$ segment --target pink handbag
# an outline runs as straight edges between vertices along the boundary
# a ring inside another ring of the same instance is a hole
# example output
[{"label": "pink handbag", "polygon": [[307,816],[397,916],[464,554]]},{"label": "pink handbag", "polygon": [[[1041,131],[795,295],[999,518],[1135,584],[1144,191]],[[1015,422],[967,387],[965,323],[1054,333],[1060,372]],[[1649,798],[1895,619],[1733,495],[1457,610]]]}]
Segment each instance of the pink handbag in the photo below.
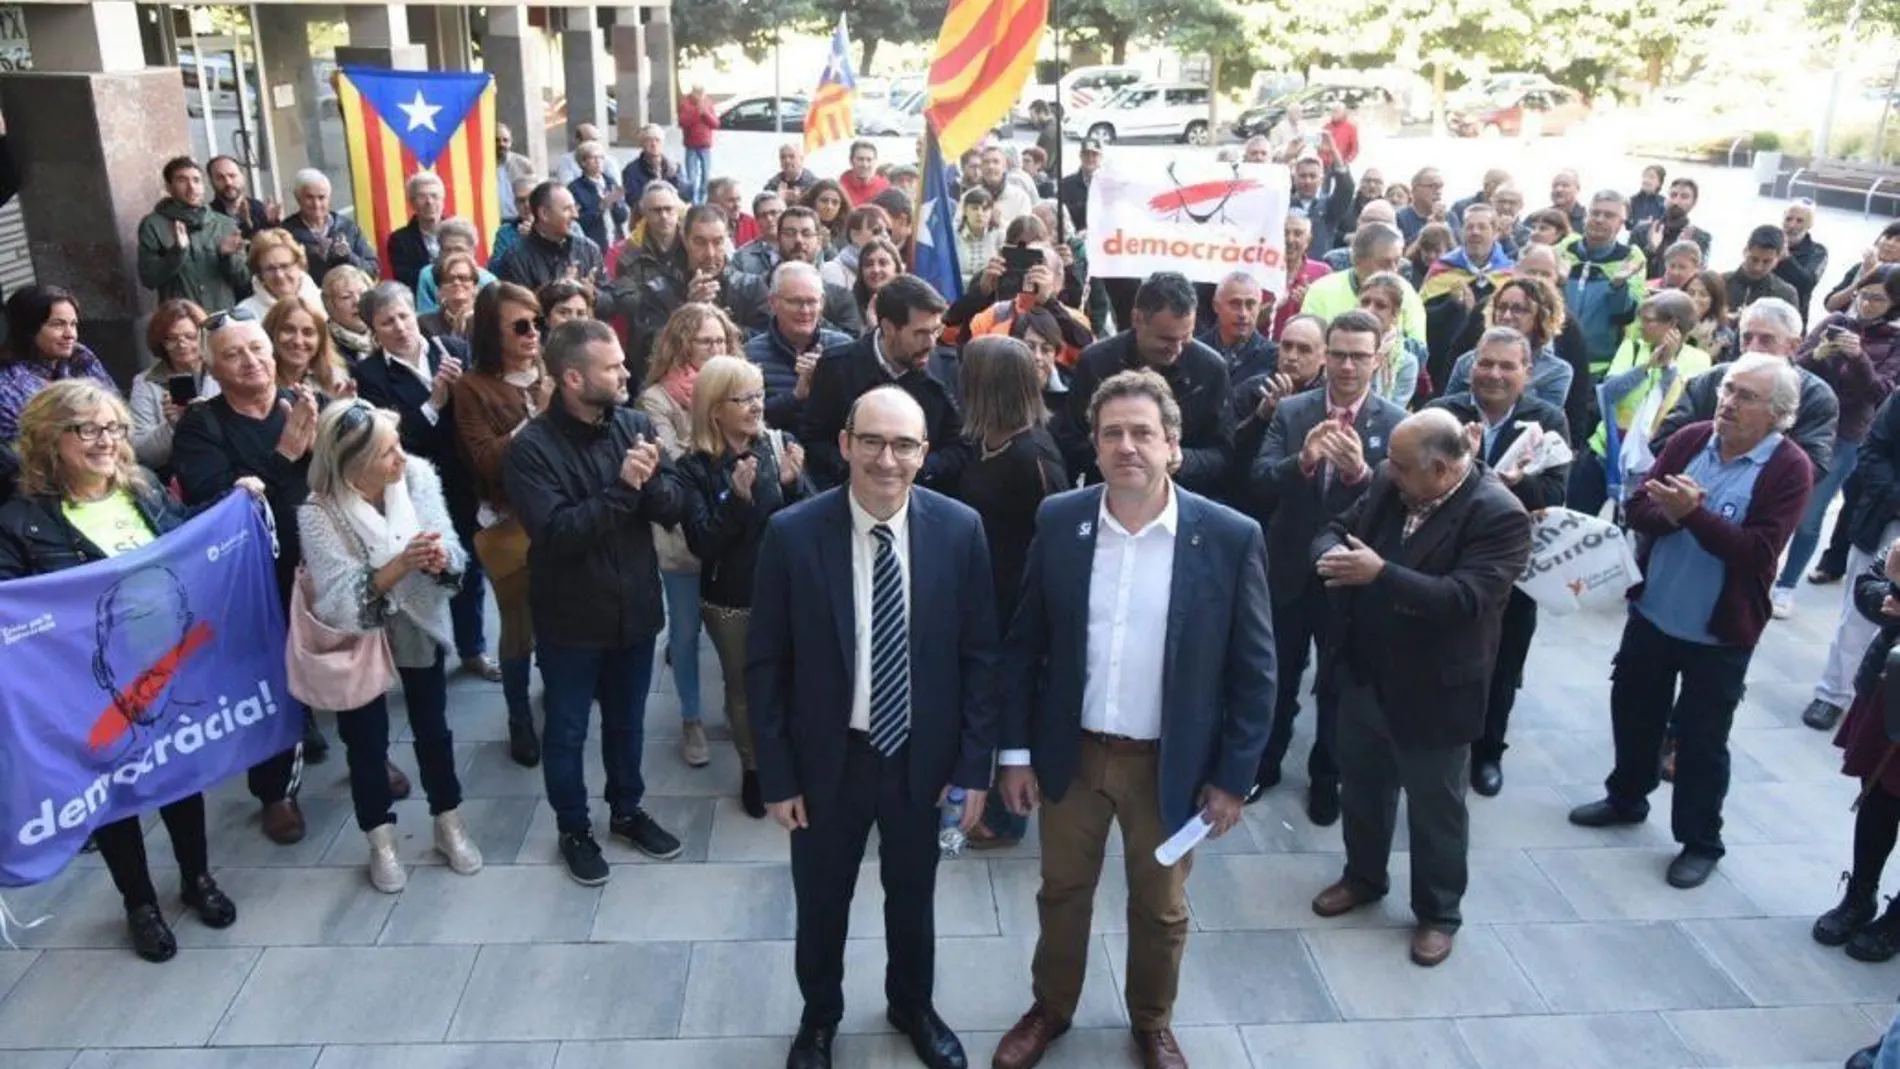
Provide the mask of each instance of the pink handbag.
[{"label": "pink handbag", "polygon": [[[322,623],[311,610],[315,595],[307,569],[300,562],[292,589],[287,632],[287,687],[292,695],[312,709],[345,711],[357,709],[386,694],[396,678],[396,668],[385,630],[380,628],[369,634],[341,632]],[[332,518],[342,529],[343,521],[332,513]]]}]

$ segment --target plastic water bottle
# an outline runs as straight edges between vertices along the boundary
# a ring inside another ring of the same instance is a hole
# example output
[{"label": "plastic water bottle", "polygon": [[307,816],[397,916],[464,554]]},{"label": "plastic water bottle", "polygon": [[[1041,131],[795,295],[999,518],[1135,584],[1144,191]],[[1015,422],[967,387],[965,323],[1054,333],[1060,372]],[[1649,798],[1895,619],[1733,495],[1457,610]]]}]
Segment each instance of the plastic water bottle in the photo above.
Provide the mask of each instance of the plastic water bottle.
[{"label": "plastic water bottle", "polygon": [[939,842],[941,855],[945,860],[959,857],[967,838],[960,825],[966,793],[963,788],[952,786],[948,791],[940,811],[940,823]]}]

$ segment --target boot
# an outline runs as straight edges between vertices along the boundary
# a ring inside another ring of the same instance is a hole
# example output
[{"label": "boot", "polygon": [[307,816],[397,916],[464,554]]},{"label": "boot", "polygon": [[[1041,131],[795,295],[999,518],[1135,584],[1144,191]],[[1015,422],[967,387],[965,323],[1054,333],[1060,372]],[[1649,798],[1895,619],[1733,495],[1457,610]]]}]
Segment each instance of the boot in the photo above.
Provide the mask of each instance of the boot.
[{"label": "boot", "polygon": [[1855,931],[1848,940],[1845,947],[1847,955],[1856,960],[1871,963],[1884,963],[1900,952],[1900,899],[1889,898],[1887,906],[1879,918]]},{"label": "boot", "polygon": [[406,871],[397,856],[396,847],[395,824],[384,823],[366,833],[370,849],[368,870],[370,882],[378,891],[389,894],[399,893],[406,887]]},{"label": "boot", "polygon": [[434,819],[434,845],[436,850],[443,855],[452,870],[461,875],[472,875],[480,871],[484,864],[482,855],[471,839],[458,811],[451,810],[437,815]]},{"label": "boot", "polygon": [[1877,886],[1870,881],[1864,882],[1853,879],[1850,874],[1843,874],[1845,889],[1841,902],[1816,920],[1812,929],[1812,936],[1816,942],[1829,947],[1844,945],[1860,929],[1874,919],[1877,911],[1876,895]]}]

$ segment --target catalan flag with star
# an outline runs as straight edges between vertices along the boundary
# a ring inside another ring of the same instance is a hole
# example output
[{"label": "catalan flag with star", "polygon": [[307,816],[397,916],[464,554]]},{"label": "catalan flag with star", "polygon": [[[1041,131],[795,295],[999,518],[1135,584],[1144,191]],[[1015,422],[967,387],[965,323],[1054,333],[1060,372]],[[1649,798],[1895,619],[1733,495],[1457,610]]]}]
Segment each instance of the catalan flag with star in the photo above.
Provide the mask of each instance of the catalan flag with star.
[{"label": "catalan flag with star", "polygon": [[804,132],[804,147],[807,155],[828,143],[852,138],[855,134],[854,106],[857,90],[849,55],[849,41],[845,17],[842,13],[831,41],[830,51],[821,79],[807,109]]},{"label": "catalan flag with star", "polygon": [[955,159],[979,142],[1007,114],[1023,90],[1033,67],[1049,12],[1049,0],[950,0],[928,74],[928,121],[937,134],[944,158]]},{"label": "catalan flag with star", "polygon": [[420,170],[432,170],[441,178],[445,191],[444,215],[467,219],[478,235],[477,262],[488,262],[488,243],[500,224],[495,147],[496,103],[492,76],[485,73],[413,71],[347,67],[338,71],[336,87],[349,156],[357,224],[378,250],[386,249],[389,233],[408,224],[410,213],[403,184]]}]

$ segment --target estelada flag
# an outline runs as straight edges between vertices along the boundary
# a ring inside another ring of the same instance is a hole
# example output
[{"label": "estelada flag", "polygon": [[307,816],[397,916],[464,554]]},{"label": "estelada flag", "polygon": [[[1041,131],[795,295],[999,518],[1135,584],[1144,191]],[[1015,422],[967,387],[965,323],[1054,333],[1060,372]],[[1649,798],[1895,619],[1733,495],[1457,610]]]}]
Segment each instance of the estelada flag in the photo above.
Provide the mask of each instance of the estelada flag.
[{"label": "estelada flag", "polygon": [[410,214],[403,183],[419,170],[433,170],[442,180],[445,191],[444,215],[464,218],[473,224],[478,236],[477,262],[487,263],[490,242],[500,222],[495,152],[496,106],[492,76],[484,73],[411,71],[348,67],[338,71],[336,89],[349,153],[356,222],[384,259],[389,233],[408,224]]},{"label": "estelada flag", "polygon": [[972,147],[1008,113],[1022,91],[1032,70],[1049,11],[1049,0],[950,0],[928,75],[928,118],[946,159],[955,159]]},{"label": "estelada flag", "polygon": [[827,62],[807,110],[804,131],[804,148],[807,155],[826,144],[851,137],[855,132],[853,108],[857,92],[855,78],[849,58],[849,38],[843,13],[832,36]]}]

